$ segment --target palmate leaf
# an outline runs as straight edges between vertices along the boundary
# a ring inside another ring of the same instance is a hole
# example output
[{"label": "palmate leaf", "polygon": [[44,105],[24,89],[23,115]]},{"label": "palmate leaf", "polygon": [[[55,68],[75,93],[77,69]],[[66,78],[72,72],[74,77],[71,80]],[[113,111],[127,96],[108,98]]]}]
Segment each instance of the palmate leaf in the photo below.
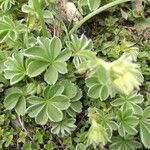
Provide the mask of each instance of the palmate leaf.
[{"label": "palmate leaf", "polygon": [[97,123],[103,127],[107,132],[108,136],[109,134],[109,139],[111,139],[113,131],[113,130],[117,130],[118,126],[117,123],[112,119],[114,119],[113,115],[109,112],[105,112],[100,110],[96,108],[90,108],[89,111],[89,117],[91,113],[92,115],[90,116],[94,116],[95,119]]},{"label": "palmate leaf", "polygon": [[70,49],[73,53],[74,54],[80,51],[85,50],[91,50],[93,48],[93,44],[91,40],[88,40],[86,36],[84,35],[83,35],[79,38],[78,39],[77,35],[72,35],[71,38],[71,42],[68,42],[67,45],[69,49],[70,47]]},{"label": "palmate leaf", "polygon": [[25,33],[26,31],[26,26],[19,21],[15,22],[8,17],[5,17],[1,20],[0,25],[0,42],[2,42],[7,41],[5,40],[9,38],[14,41],[15,39],[16,41],[20,33]]},{"label": "palmate leaf", "polygon": [[26,94],[24,90],[24,89],[17,88],[13,87],[14,88],[9,89],[7,93],[6,94],[4,101],[4,106],[7,108],[5,109],[12,110],[14,107],[16,111],[19,115],[24,115],[26,110],[26,97],[25,99]]},{"label": "palmate leaf", "polygon": [[113,137],[112,140],[112,144],[110,146],[110,150],[133,150],[140,149],[142,146],[139,142],[135,140],[135,138],[131,136],[121,137],[117,136],[119,137]]},{"label": "palmate leaf", "polygon": [[135,135],[137,133],[136,126],[137,126],[139,122],[137,117],[133,115],[133,114],[132,110],[128,109],[127,111],[122,111],[118,112],[117,118],[118,124],[118,131],[121,137],[122,135],[122,137],[128,134],[131,135]]},{"label": "palmate leaf", "polygon": [[80,113],[82,110],[82,104],[80,100],[82,96],[82,91],[73,83],[68,80],[65,80],[60,83],[63,85],[64,85],[64,89],[63,94],[64,95],[70,98],[70,106],[67,110],[67,112],[71,117],[75,117],[76,113]]},{"label": "palmate leaf", "polygon": [[28,64],[27,71],[27,72],[30,77],[34,77],[39,75],[45,71],[46,71],[44,75],[44,80],[49,84],[55,84],[58,78],[58,73],[63,74],[67,73],[67,65],[65,61],[67,61],[71,55],[71,53],[69,50],[65,50],[61,51],[62,47],[62,45],[60,39],[56,37],[55,37],[51,39],[51,40],[47,38],[38,38],[37,41],[38,42],[38,46],[34,46],[26,50],[24,55],[30,58],[31,60],[32,61]]},{"label": "palmate leaf", "polygon": [[143,112],[142,117],[141,115],[139,123],[140,127],[140,134],[141,140],[143,144],[145,147],[146,148],[150,148],[150,141],[149,143],[150,135],[150,106],[146,108]]},{"label": "palmate leaf", "polygon": [[36,118],[35,119],[38,124],[46,124],[49,118],[51,120],[49,121],[57,122],[61,121],[63,119],[63,115],[62,110],[66,110],[70,106],[69,99],[69,98],[61,94],[63,93],[64,87],[62,85],[58,84],[55,85],[47,87],[44,92],[44,96],[42,97],[32,96],[28,98],[28,103],[29,101],[30,105],[27,111],[30,117]]},{"label": "palmate leaf", "polygon": [[[29,4],[24,4],[22,7],[22,12],[29,14],[29,16],[33,16],[35,19],[38,15],[38,13],[34,6],[34,4],[32,0],[29,0],[28,3]],[[52,15],[50,11],[46,10],[42,10],[43,16],[45,19],[50,18],[52,18]],[[41,1],[42,5],[44,3],[45,6],[45,3],[49,3],[48,4],[53,2],[53,4],[55,0],[48,0],[52,2],[48,2],[47,0]]]},{"label": "palmate leaf", "polygon": [[62,137],[70,135],[71,133],[76,127],[74,124],[75,123],[75,119],[71,118],[67,118],[63,119],[63,120],[59,122],[53,123],[52,124],[51,132],[54,134],[56,134],[60,137]]},{"label": "palmate leaf", "polygon": [[70,106],[67,111],[67,112],[71,117],[75,117],[76,115],[76,113],[80,113],[82,110],[82,104],[80,100],[82,96],[82,93],[80,89],[78,87],[78,90],[76,94],[73,98],[70,99]]},{"label": "palmate leaf", "polygon": [[134,110],[132,111],[136,114],[138,114],[142,113],[142,109],[138,104],[142,103],[143,101],[144,100],[142,95],[135,93],[129,96],[122,96],[119,98],[118,98],[111,102],[111,105],[115,107],[120,107],[122,111],[123,110],[127,110],[129,109]]},{"label": "palmate leaf", "polygon": [[1,4],[0,2],[0,7],[3,11],[7,11],[8,10],[15,4],[15,0],[2,0]]},{"label": "palmate leaf", "polygon": [[80,64],[81,64],[90,59],[92,61],[96,60],[96,56],[94,52],[90,51],[93,49],[93,44],[91,40],[88,40],[86,36],[84,35],[83,35],[79,38],[78,39],[77,35],[72,35],[71,38],[71,42],[67,42],[67,45],[68,49],[72,51],[74,57],[73,62],[75,66],[75,67],[79,69]]},{"label": "palmate leaf", "polygon": [[10,58],[9,56],[7,60],[4,64],[5,68],[4,66],[4,75],[6,79],[10,79],[10,84],[14,84],[20,81],[25,77],[26,73],[25,63],[24,56],[20,53],[14,53]]},{"label": "palmate leaf", "polygon": [[86,79],[86,84],[89,89],[88,91],[88,95],[92,98],[97,99],[95,98],[100,98],[102,100],[106,100],[109,96],[110,92],[110,88],[108,87],[108,83],[107,72],[103,66],[101,64],[97,69],[97,71],[90,77]]},{"label": "palmate leaf", "polygon": [[81,143],[77,144],[77,145],[75,150],[86,150],[86,146],[84,144]]}]

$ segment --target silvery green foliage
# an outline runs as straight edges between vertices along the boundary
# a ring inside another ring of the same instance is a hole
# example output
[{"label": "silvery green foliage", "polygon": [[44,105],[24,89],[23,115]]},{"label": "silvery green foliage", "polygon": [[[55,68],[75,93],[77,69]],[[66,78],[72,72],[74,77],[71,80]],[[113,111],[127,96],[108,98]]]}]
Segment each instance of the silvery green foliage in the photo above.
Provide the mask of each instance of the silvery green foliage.
[{"label": "silvery green foliage", "polygon": [[45,89],[42,97],[36,96],[32,96],[28,97],[28,101],[30,104],[30,105],[27,110],[28,113],[30,117],[35,118],[35,121],[39,124],[46,124],[48,120],[52,121],[53,122],[58,122],[62,120],[63,118],[63,110],[67,110],[68,109],[70,105],[70,101],[68,97],[62,94],[64,87],[63,86],[59,84],[55,84],[55,85],[45,87],[47,88]]},{"label": "silvery green foliage", "polygon": [[117,150],[115,149],[122,150],[124,149],[129,150],[133,150],[140,149],[142,146],[138,141],[137,142],[133,136],[129,136],[123,137],[117,136],[119,137],[113,137],[112,140],[112,144],[110,145],[110,149],[113,150]]},{"label": "silvery green foliage", "polygon": [[79,114],[82,110],[82,104],[80,100],[82,96],[82,92],[81,89],[80,89],[73,83],[68,80],[65,80],[60,83],[63,85],[64,85],[64,89],[63,94],[70,98],[70,106],[67,110],[67,112],[71,117],[75,117],[78,112]]},{"label": "silvery green foliage", "polygon": [[[23,12],[28,14],[32,16],[38,17],[38,14],[36,9],[35,8],[32,0],[29,0],[28,3],[29,4],[25,4],[22,6],[22,10]],[[52,17],[51,11],[45,10],[41,10],[43,11],[43,15],[45,19],[49,18],[53,18]],[[48,0],[44,0],[46,1],[40,1],[40,3],[44,3],[45,6],[47,4],[51,2],[48,2]],[[54,1],[56,0],[52,0],[50,1]]]},{"label": "silvery green foliage", "polygon": [[9,11],[7,10],[11,9],[12,6],[15,5],[15,0],[1,0],[0,3],[0,9],[4,11]]},{"label": "silvery green foliage", "polygon": [[71,132],[77,127],[73,124],[75,123],[75,119],[71,118],[64,118],[62,121],[58,122],[52,124],[51,132],[54,134],[56,134],[60,137],[62,137],[62,138],[71,134]]},{"label": "silvery green foliage", "polygon": [[[9,54],[9,57],[2,59],[1,75],[5,80],[8,79],[12,87],[5,93],[4,105],[6,109],[16,111],[18,115],[23,115],[27,114],[29,117],[34,118],[36,123],[42,125],[51,123],[51,133],[58,135],[56,136],[64,137],[70,135],[72,131],[76,128],[75,123],[75,119],[76,115],[82,112],[82,99],[84,102],[86,96],[91,103],[91,99],[99,100],[99,102],[103,107],[102,111],[98,108],[90,108],[88,114],[90,126],[88,133],[88,141],[86,146],[82,144],[77,145],[76,149],[84,149],[91,144],[102,147],[113,139],[119,139],[118,136],[113,138],[113,134],[114,132],[121,136],[120,140],[114,140],[110,147],[112,150],[115,149],[115,144],[128,150],[137,148],[141,145],[132,137],[140,133],[141,141],[146,148],[150,148],[149,142],[148,140],[150,136],[149,127],[150,110],[148,106],[144,111],[141,106],[144,99],[142,95],[138,93],[139,87],[143,83],[143,78],[138,65],[134,62],[136,61],[137,53],[133,52],[123,54],[121,57],[113,62],[107,62],[97,57],[95,52],[93,50],[93,43],[83,34],[80,38],[76,35],[72,35],[70,40],[66,44],[57,37],[48,38],[44,37],[38,37],[37,39],[31,35],[25,34],[22,45],[20,47],[19,51]],[[8,40],[17,40],[20,35],[25,32],[26,27],[20,22],[13,22],[10,18],[4,17],[0,25],[0,31],[1,43]],[[73,81],[65,76],[68,72],[67,64],[71,64],[72,68],[73,74],[79,75],[83,75],[85,82],[78,87],[78,79],[75,77]]]},{"label": "silvery green foliage", "polygon": [[86,84],[89,89],[88,91],[88,95],[93,98],[100,98],[100,100],[106,100],[108,97],[111,89],[109,87],[108,73],[106,69],[101,65],[100,64],[96,72],[97,73],[95,73],[90,77],[86,79]]},{"label": "silvery green foliage", "polygon": [[150,106],[149,106],[143,110],[142,115],[140,115],[140,119],[139,123],[140,129],[140,137],[142,142],[146,148],[150,148],[150,144],[148,139],[150,138],[150,125],[149,127],[150,121]]},{"label": "silvery green foliage", "polygon": [[51,39],[51,40],[47,38],[38,38],[37,41],[37,45],[27,49],[24,54],[26,56],[31,60],[27,68],[27,73],[29,76],[30,77],[35,77],[45,72],[44,75],[44,80],[49,84],[55,84],[58,78],[58,74],[64,74],[68,72],[67,67],[66,61],[70,58],[71,54],[71,52],[67,50],[60,51],[62,50],[62,44],[59,38],[55,37]]},{"label": "silvery green foliage", "polygon": [[16,83],[20,81],[24,78],[26,74],[25,59],[23,55],[21,54],[23,53],[15,53],[10,57],[8,57],[4,64],[4,75],[6,79],[10,79],[10,83],[11,85]]},{"label": "silvery green foliage", "polygon": [[81,143],[77,144],[77,145],[75,150],[86,150],[86,146],[84,144]]},{"label": "silvery green foliage", "polygon": [[6,16],[5,15],[2,19],[1,17],[0,28],[0,43],[5,42],[8,40],[16,41],[19,37],[19,35],[26,32],[26,25],[22,24],[22,21],[12,21],[14,20]]},{"label": "silvery green foliage", "polygon": [[142,95],[140,94],[134,93],[134,94],[127,96],[120,96],[120,98],[118,98],[111,102],[111,105],[115,107],[121,107],[119,108],[123,111],[124,110],[132,109],[135,114],[139,114],[142,113],[142,108],[138,105],[141,104],[143,101],[144,100]]},{"label": "silvery green foliage", "polygon": [[117,121],[119,126],[118,131],[120,135],[121,136],[123,137],[128,134],[131,135],[136,135],[137,133],[136,127],[138,124],[138,117],[134,116],[132,110],[128,109],[130,110],[124,111],[122,111],[118,112]]},{"label": "silvery green foliage", "polygon": [[[84,35],[83,34],[80,38],[78,37],[76,36],[78,35],[72,35],[71,38],[71,42],[67,42],[67,45],[68,49],[72,51],[73,58],[73,62],[76,68],[78,68],[80,64],[84,63],[84,62],[88,63],[89,59],[94,61],[95,59],[95,54],[91,51],[93,48],[93,44],[91,40],[88,40],[86,36]],[[84,69],[86,69],[85,67]]]},{"label": "silvery green foliage", "polygon": [[8,88],[8,92],[7,90],[6,96],[4,100],[4,107],[5,105],[6,109],[11,110],[15,108],[16,112],[20,115],[25,115],[26,109],[26,102],[27,104],[26,100],[27,92],[26,94],[26,89],[24,86],[22,89],[19,87],[13,87],[9,89]]}]

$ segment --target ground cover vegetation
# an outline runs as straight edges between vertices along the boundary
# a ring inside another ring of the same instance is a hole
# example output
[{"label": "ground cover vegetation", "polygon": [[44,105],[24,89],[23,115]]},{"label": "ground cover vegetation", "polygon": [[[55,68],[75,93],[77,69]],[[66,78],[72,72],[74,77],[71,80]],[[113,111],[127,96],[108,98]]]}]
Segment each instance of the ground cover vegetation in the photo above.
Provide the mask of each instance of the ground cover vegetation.
[{"label": "ground cover vegetation", "polygon": [[70,1],[64,0],[0,0],[0,149],[17,150],[139,150],[143,150],[150,149],[150,49],[150,0],[74,0]]}]

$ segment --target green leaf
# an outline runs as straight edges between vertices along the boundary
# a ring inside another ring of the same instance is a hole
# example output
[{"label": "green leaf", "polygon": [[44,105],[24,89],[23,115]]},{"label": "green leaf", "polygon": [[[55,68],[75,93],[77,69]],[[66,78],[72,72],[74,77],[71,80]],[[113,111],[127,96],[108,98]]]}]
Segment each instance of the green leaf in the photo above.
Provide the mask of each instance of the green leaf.
[{"label": "green leaf", "polygon": [[45,71],[48,66],[48,63],[36,60],[37,61],[31,61],[28,66],[27,71],[28,75],[31,77],[35,77],[39,75],[43,72]]},{"label": "green leaf", "polygon": [[79,101],[82,96],[82,93],[81,89],[77,88],[77,92],[76,95],[70,100],[73,102]]},{"label": "green leaf", "polygon": [[143,144],[145,147],[146,148],[150,148],[149,137],[150,139],[150,127],[149,123],[145,122],[141,123],[140,124],[140,134],[141,140]]},{"label": "green leaf", "polygon": [[60,83],[63,85],[64,85],[64,89],[63,94],[70,98],[76,97],[75,96],[77,93],[77,88],[75,84],[67,80],[65,80]]},{"label": "green leaf", "polygon": [[15,109],[18,114],[23,116],[25,114],[26,110],[26,101],[25,94],[27,93],[24,93],[24,89],[18,88],[11,88],[7,91],[4,101],[4,106],[7,108],[5,109],[12,110],[14,107]]},{"label": "green leaf", "polygon": [[24,98],[23,96],[19,98],[17,103],[15,107],[17,113],[23,116],[25,114],[26,110],[26,101],[25,96]]},{"label": "green leaf", "polygon": [[[61,83],[66,86],[64,86],[65,89],[63,94],[70,98],[70,104],[71,104],[68,110],[67,111],[67,112],[71,117],[76,115],[76,113],[80,113],[82,110],[82,102],[81,104],[80,100],[82,96],[82,91],[76,86],[72,83],[70,85],[70,81],[65,80],[67,81]],[[70,91],[72,90],[70,89],[75,89],[73,90],[72,91],[72,95]]]},{"label": "green leaf", "polygon": [[79,6],[82,6],[80,7],[85,6],[87,5],[87,0],[79,0],[78,2]]},{"label": "green leaf", "polygon": [[55,59],[58,60],[61,62],[67,61],[71,56],[71,51],[67,49],[62,51],[61,50],[60,55]]},{"label": "green leaf", "polygon": [[58,135],[58,136],[63,138],[64,137],[70,135],[71,133],[76,127],[74,124],[75,123],[75,119],[71,118],[66,118],[62,120],[63,121],[57,122],[52,124],[51,132],[54,134]]},{"label": "green leaf", "polygon": [[138,30],[144,30],[150,27],[150,19],[148,18],[142,18],[138,20],[137,19],[134,27]]},{"label": "green leaf", "polygon": [[50,47],[49,52],[52,60],[55,60],[59,55],[62,48],[62,45],[60,39],[56,37],[52,38],[50,42],[51,42],[50,45]]},{"label": "green leaf", "polygon": [[44,107],[45,105],[38,104],[30,107],[28,107],[27,112],[29,112],[29,116],[33,118],[34,116],[35,118]]},{"label": "green leaf", "polygon": [[118,124],[114,121],[112,119],[113,117],[111,113],[100,110],[96,108],[89,108],[89,114],[93,115],[91,116],[96,116],[94,117],[96,122],[100,124],[99,125],[103,126],[104,129],[107,130],[107,134],[109,135],[109,139],[111,139],[113,131],[114,129],[115,131],[118,127]]},{"label": "green leaf", "polygon": [[100,83],[105,85],[107,83],[108,79],[108,75],[106,70],[104,66],[100,65],[99,66],[96,72],[97,74],[98,79]]},{"label": "green leaf", "polygon": [[44,49],[43,49],[39,46],[34,46],[30,48],[29,48],[25,51],[24,55],[32,59],[34,59],[38,61],[49,62],[48,52]]},{"label": "green leaf", "polygon": [[149,149],[150,148],[150,144],[148,139],[150,138],[150,106],[146,108],[143,112],[143,114],[140,118],[139,125],[140,123],[140,137],[142,142],[146,149],[147,147]]},{"label": "green leaf", "polygon": [[132,111],[130,109],[126,111],[121,111],[119,112],[117,118],[118,116],[118,119],[119,129],[118,129],[120,136],[125,136],[127,132],[129,135],[133,135],[137,133],[137,131],[135,127],[136,127],[138,123],[138,119],[137,117],[133,115]]},{"label": "green leaf", "polygon": [[93,98],[99,98],[100,94],[101,86],[99,85],[96,85],[92,86],[90,89],[89,87],[88,94],[89,96]]},{"label": "green leaf", "polygon": [[71,35],[71,41],[67,43],[67,46],[69,50],[71,50],[74,57],[73,62],[76,68],[78,68],[80,64],[80,63],[87,62],[85,61],[89,59],[93,61],[96,60],[96,57],[94,52],[90,51],[91,49],[92,51],[93,45],[93,44],[91,40],[88,40],[86,36],[84,35],[83,35],[79,38],[78,39],[77,35]]},{"label": "green leaf", "polygon": [[102,0],[88,0],[88,5],[91,11],[93,11],[99,8],[101,1]]},{"label": "green leaf", "polygon": [[75,102],[72,102],[70,107],[76,112],[79,113],[82,111],[82,103],[79,101]]},{"label": "green leaf", "polygon": [[11,20],[8,16],[6,18],[6,16],[2,18],[1,17],[0,28],[0,42],[4,42],[9,39],[13,40],[11,41],[16,41],[21,33],[25,33],[26,31],[26,26],[23,24],[21,24],[21,21],[17,21],[13,22],[12,18]]},{"label": "green leaf", "polygon": [[108,98],[109,94],[109,90],[107,86],[105,85],[103,85],[100,89],[100,91],[99,95],[101,100],[106,100]]},{"label": "green leaf", "polygon": [[48,120],[48,116],[46,110],[45,106],[46,107],[45,105],[40,111],[36,117],[35,119],[37,123],[42,125],[46,124]]},{"label": "green leaf", "polygon": [[56,82],[58,78],[58,73],[56,69],[55,70],[54,66],[49,66],[49,67],[44,75],[44,79],[47,83],[51,85],[56,83]]},{"label": "green leaf", "polygon": [[149,106],[144,110],[143,115],[143,116],[145,119],[150,118],[150,106]]},{"label": "green leaf", "polygon": [[129,13],[126,12],[121,9],[121,14],[124,19],[127,20],[129,16]]},{"label": "green leaf", "polygon": [[124,99],[122,98],[119,98],[115,99],[115,100],[111,102],[111,105],[115,107],[122,106],[124,103]]},{"label": "green leaf", "polygon": [[4,75],[6,79],[10,79],[10,83],[13,84],[14,84],[20,81],[25,77],[26,73],[24,58],[22,54],[20,53],[15,53],[11,56],[13,57],[8,57],[7,61],[3,64],[5,65],[4,71]]},{"label": "green leaf", "polygon": [[90,88],[91,87],[95,85],[99,82],[97,78],[95,77],[89,77],[91,78],[87,78],[85,82],[86,82],[86,86]]},{"label": "green leaf", "polygon": [[136,93],[128,96],[121,96],[121,98],[118,98],[111,102],[111,105],[117,107],[119,107],[120,105],[122,111],[123,110],[127,110],[129,109],[134,110],[132,111],[136,114],[141,114],[142,112],[142,108],[136,104],[142,103],[143,101],[144,100],[142,95]]},{"label": "green leaf", "polygon": [[64,90],[64,86],[61,84],[58,83],[54,85],[49,87],[48,85],[47,87],[44,91],[44,96],[48,99],[54,96],[57,96],[62,95],[62,94]]},{"label": "green leaf", "polygon": [[67,64],[65,62],[61,63],[63,62],[55,62],[53,65],[54,67],[59,73],[64,74],[68,72],[67,68]]},{"label": "green leaf", "polygon": [[66,96],[60,95],[58,96],[54,96],[56,97],[51,98],[51,102],[53,102],[53,105],[62,110],[64,110],[68,109],[68,108],[70,105],[69,100]]},{"label": "green leaf", "polygon": [[40,104],[44,103],[44,99],[40,97],[34,96],[30,96],[32,97],[28,97],[28,102],[33,105]]},{"label": "green leaf", "polygon": [[0,7],[1,5],[1,10],[5,12],[10,10],[11,9],[14,4],[15,6],[15,0],[1,0],[0,3],[1,1]]},{"label": "green leaf", "polygon": [[96,63],[97,57],[96,59],[96,54],[92,51],[86,50],[82,50],[76,54],[78,55],[78,56],[86,58],[88,60],[95,61]]},{"label": "green leaf", "polygon": [[130,136],[123,137],[117,136],[119,137],[113,137],[112,142],[111,146],[110,144],[110,149],[113,150],[117,150],[115,149],[120,150],[132,150],[141,149],[142,147],[142,145],[137,141],[136,140],[134,137]]},{"label": "green leaf", "polygon": [[16,93],[9,95],[5,98],[4,102],[4,106],[7,107],[5,108],[10,110],[13,109],[15,107],[18,101],[21,96],[20,94]]},{"label": "green leaf", "polygon": [[138,94],[136,94],[136,93],[132,95],[128,98],[130,102],[138,104],[143,102],[143,100],[144,100],[142,95]]},{"label": "green leaf", "polygon": [[81,143],[77,144],[77,145],[75,150],[86,150],[86,146],[84,144]]},{"label": "green leaf", "polygon": [[44,74],[44,80],[49,84],[55,84],[58,78],[58,73],[63,74],[67,73],[67,65],[65,61],[67,61],[69,58],[71,54],[69,50],[61,51],[62,47],[62,45],[60,39],[56,37],[53,37],[51,40],[47,38],[43,37],[38,37],[37,40],[37,45],[39,46],[34,45],[34,46],[25,50],[24,55],[29,58],[30,62],[27,65],[27,67],[28,73],[30,77],[34,77],[39,75],[46,71]]},{"label": "green leaf", "polygon": [[36,122],[39,124],[46,124],[49,118],[50,121],[57,122],[61,121],[63,119],[63,115],[62,110],[66,110],[68,109],[70,105],[69,98],[61,94],[62,93],[64,88],[58,84],[55,85],[47,87],[44,92],[44,98],[35,96],[31,96],[28,98],[28,102],[30,103],[29,109],[28,107],[27,111],[30,117],[34,117]]},{"label": "green leaf", "polygon": [[[47,114],[50,120],[54,122],[58,122],[62,120],[63,119],[63,115],[61,111],[56,107],[52,105],[48,105],[47,108]],[[42,117],[42,116],[41,115],[41,117]]]},{"label": "green leaf", "polygon": [[74,53],[78,52],[82,50],[91,50],[93,48],[93,44],[91,40],[88,40],[86,36],[83,34],[82,35],[79,39],[77,36],[78,35],[71,35],[71,42],[67,43],[68,48]]},{"label": "green leaf", "polygon": [[38,86],[37,88],[38,84],[34,83],[30,83],[26,85],[26,91],[28,95],[33,95],[38,92],[37,91]]}]

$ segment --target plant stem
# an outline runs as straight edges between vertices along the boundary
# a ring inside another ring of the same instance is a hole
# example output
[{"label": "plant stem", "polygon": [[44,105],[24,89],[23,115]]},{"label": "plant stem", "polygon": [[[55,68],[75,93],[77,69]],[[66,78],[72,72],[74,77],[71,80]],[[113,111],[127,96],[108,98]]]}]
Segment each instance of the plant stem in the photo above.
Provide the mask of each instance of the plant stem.
[{"label": "plant stem", "polygon": [[23,129],[31,140],[32,140],[32,138],[27,130],[24,125],[24,123],[21,119],[19,114],[16,112],[18,120],[22,128],[22,131]]},{"label": "plant stem", "polygon": [[82,25],[83,24],[91,18],[96,15],[107,9],[119,4],[124,3],[130,1],[134,1],[132,0],[116,0],[116,1],[109,3],[103,6],[92,12],[86,16],[76,24],[75,25],[70,31],[69,33],[70,35],[77,31],[77,29],[81,27]]},{"label": "plant stem", "polygon": [[40,0],[33,0],[34,9],[35,9],[38,15],[40,23],[42,27],[42,30],[43,36],[48,37],[48,35],[45,23],[42,10],[41,9],[41,5],[39,1]]}]

